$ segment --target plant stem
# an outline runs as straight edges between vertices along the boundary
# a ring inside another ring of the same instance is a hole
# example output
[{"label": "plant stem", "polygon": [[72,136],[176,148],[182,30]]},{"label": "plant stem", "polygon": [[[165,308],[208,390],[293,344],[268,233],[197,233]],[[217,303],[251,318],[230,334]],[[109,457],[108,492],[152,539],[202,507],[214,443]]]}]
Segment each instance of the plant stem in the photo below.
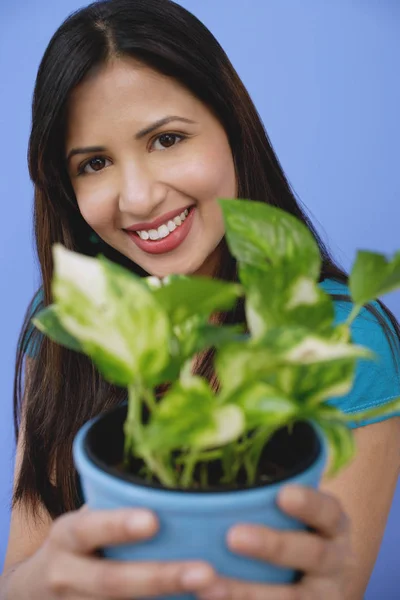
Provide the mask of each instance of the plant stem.
[{"label": "plant stem", "polygon": [[177,483],[176,478],[172,472],[165,466],[161,460],[159,460],[148,451],[143,449],[141,452],[141,457],[145,462],[150,469],[157,477],[162,485],[166,487],[176,487]]},{"label": "plant stem", "polygon": [[208,474],[207,465],[204,463],[203,462],[201,466],[200,481],[202,489],[204,489],[207,487],[208,483]]},{"label": "plant stem", "polygon": [[157,404],[155,400],[153,392],[149,389],[144,387],[143,392],[144,399],[148,407],[150,412],[154,412],[157,408]]},{"label": "plant stem", "polygon": [[244,466],[247,472],[248,484],[250,485],[254,484],[261,455],[266,444],[273,432],[270,427],[263,427],[258,430],[251,440],[250,448],[248,452],[244,457]]},{"label": "plant stem", "polygon": [[345,322],[348,326],[350,326],[359,313],[362,307],[361,305],[355,304],[352,309],[348,317]]},{"label": "plant stem", "polygon": [[[219,450],[213,450],[204,452],[197,454],[197,460],[203,462],[211,461],[213,460],[217,460],[221,458],[221,449],[217,449]],[[179,457],[175,460],[176,464],[185,464],[187,461],[187,457]]]},{"label": "plant stem", "polygon": [[198,456],[198,452],[195,450],[188,455],[183,473],[181,477],[181,485],[185,488],[189,487],[192,482],[194,468],[199,459]]},{"label": "plant stem", "polygon": [[235,482],[238,473],[241,467],[241,459],[242,449],[247,441],[246,438],[240,442],[237,442],[235,445],[231,444],[223,449],[222,456],[221,455],[223,473],[224,473],[220,481],[221,484],[230,484]]},{"label": "plant stem", "polygon": [[142,423],[142,405],[141,400],[144,395],[147,399],[152,393],[140,384],[136,382],[128,387],[128,415],[124,426],[125,438],[125,457],[124,464],[128,465],[128,454],[135,454],[142,459],[151,471],[160,481],[165,487],[173,487],[177,484],[175,478],[170,470],[166,468],[162,461],[157,459],[146,447],[144,436],[145,427]]},{"label": "plant stem", "polygon": [[140,444],[142,438],[141,423],[141,410],[140,387],[138,384],[133,384],[128,387],[128,411],[126,420],[124,424],[124,433],[125,437],[124,442],[124,465],[126,468],[129,464],[129,459],[130,455],[134,454],[136,444]]},{"label": "plant stem", "polygon": [[125,424],[125,435],[130,438],[131,444],[130,443],[131,448],[135,448],[136,445],[141,445],[143,439],[142,416],[142,399],[141,401],[143,390],[141,384],[136,383],[130,385],[128,388],[128,412]]}]

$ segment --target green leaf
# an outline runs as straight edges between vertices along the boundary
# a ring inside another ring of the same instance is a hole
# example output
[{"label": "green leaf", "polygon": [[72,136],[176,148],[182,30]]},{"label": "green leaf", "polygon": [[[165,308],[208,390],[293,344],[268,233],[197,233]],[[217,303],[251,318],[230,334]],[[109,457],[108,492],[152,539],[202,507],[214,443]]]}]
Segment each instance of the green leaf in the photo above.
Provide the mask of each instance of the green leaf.
[{"label": "green leaf", "polygon": [[356,448],[353,434],[347,425],[338,420],[336,422],[330,419],[320,418],[316,419],[327,439],[330,452],[330,464],[328,472],[329,477],[336,475],[342,468],[349,464],[353,457],[354,457]]},{"label": "green leaf", "polygon": [[172,330],[169,348],[169,361],[163,372],[159,373],[157,384],[168,381],[174,381],[179,375],[180,370],[186,361],[197,353],[212,347],[217,348],[231,340],[237,339],[239,334],[243,330],[243,326],[220,326],[208,324],[208,317],[216,310],[225,310],[231,308],[237,297],[242,291],[239,285],[210,279],[180,275],[170,275],[162,279],[154,277],[148,277],[144,279],[146,286],[151,289],[155,299],[167,313],[172,324]]},{"label": "green leaf", "polygon": [[281,267],[289,262],[296,267],[298,273],[316,279],[320,275],[321,259],[318,246],[308,228],[297,218],[283,210],[263,202],[240,199],[219,199],[225,221],[227,242],[232,253],[238,261],[264,269],[271,267]]},{"label": "green leaf", "polygon": [[191,377],[181,381],[177,381],[164,396],[151,416],[151,420],[145,430],[145,446],[152,451],[168,452],[177,449],[192,448],[198,435],[214,428],[213,410],[214,406],[212,391],[206,382],[199,377]]},{"label": "green leaf", "polygon": [[237,341],[243,336],[243,325],[222,325],[214,325],[202,322],[196,317],[192,319],[188,320],[181,326],[175,326],[174,332],[179,342],[182,356],[186,358],[190,357],[199,352],[211,348],[219,348],[232,342]]},{"label": "green leaf", "polygon": [[[118,332],[103,316],[92,309],[92,305],[87,303],[87,299],[78,289],[55,278],[52,284],[58,298],[63,298],[62,303],[57,300],[55,306],[57,310],[62,327],[73,337],[78,340],[85,354],[91,358],[99,370],[107,380],[121,386],[127,386],[133,379],[136,373],[129,350],[124,338]],[[97,324],[102,323],[100,328]]]},{"label": "green leaf", "polygon": [[161,372],[155,385],[176,380],[184,364],[198,353],[206,350],[210,348],[219,348],[239,339],[243,336],[243,325],[224,326],[208,324],[200,317],[194,316],[183,323],[173,327],[173,334],[170,343],[169,360],[165,369]]},{"label": "green leaf", "polygon": [[[317,335],[309,334],[291,347],[288,344],[288,349],[281,355],[287,363],[298,364],[311,364],[323,362],[328,362],[350,358],[356,358],[373,359],[377,356],[368,348],[354,344],[351,344],[339,341],[325,339]],[[279,342],[283,350],[285,341],[283,335]]]},{"label": "green leaf", "polygon": [[286,327],[282,326],[269,330],[262,338],[249,341],[249,345],[255,349],[267,349],[274,358],[276,364],[295,365],[305,365],[323,363],[333,363],[338,360],[353,358],[376,359],[376,355],[368,348],[344,341],[336,335],[335,328],[325,333],[325,337],[311,330],[301,326]]},{"label": "green leaf", "polygon": [[77,339],[69,334],[67,330],[63,327],[57,312],[57,306],[52,305],[41,310],[31,322],[43,333],[55,342],[67,348],[81,353],[83,350],[81,345]]},{"label": "green leaf", "polygon": [[151,417],[151,421],[146,428],[144,444],[147,449],[164,452],[173,450],[189,448],[194,449],[204,449],[226,443],[238,438],[244,427],[244,416],[238,407],[226,405],[220,407],[216,404],[214,394],[206,381],[199,377],[193,376],[175,383],[166,394]]},{"label": "green leaf", "polygon": [[344,415],[347,421],[352,422],[360,422],[371,419],[387,416],[391,416],[400,413],[400,398],[396,398],[396,399],[385,404],[380,406],[365,410],[353,413],[348,413]]},{"label": "green leaf", "polygon": [[245,417],[242,410],[238,406],[231,404],[226,404],[216,408],[213,413],[213,428],[197,435],[193,446],[200,449],[207,449],[222,446],[236,440],[244,433],[245,427]]},{"label": "green leaf", "polygon": [[104,258],[103,265],[109,286],[115,298],[112,322],[123,335],[128,345],[136,371],[135,376],[149,385],[153,384],[168,363],[171,346],[171,327],[166,311],[160,306],[155,297],[143,284],[141,278],[134,276],[127,270],[123,276],[119,266]]},{"label": "green leaf", "polygon": [[52,289],[58,316],[62,326],[69,334],[79,341],[83,351],[89,356],[106,379],[121,386],[128,386],[135,378],[150,384],[164,368],[168,360],[170,329],[167,316],[155,300],[152,294],[138,277],[105,259],[94,259],[69,251],[59,245],[54,247],[55,270]]},{"label": "green leaf", "polygon": [[384,255],[367,251],[358,251],[349,279],[349,286],[352,298],[355,303],[360,306],[364,305],[374,300],[378,297],[393,291],[400,287],[400,251],[396,252],[392,260],[388,260]]},{"label": "green leaf", "polygon": [[218,352],[215,363],[216,372],[221,383],[221,402],[226,401],[236,391],[253,385],[255,381],[267,383],[273,386],[284,395],[295,398],[299,406],[313,406],[332,398],[345,395],[351,390],[353,384],[357,359],[372,357],[369,349],[341,341],[341,337],[337,338],[333,329],[332,339],[313,336],[308,330],[300,328],[282,328],[270,330],[261,340],[250,340],[246,343],[233,343],[223,347]]},{"label": "green leaf", "polygon": [[250,265],[245,264],[239,266],[239,277],[246,291],[245,307],[247,323],[254,339],[263,336],[268,330],[276,327],[297,325],[317,331],[324,332],[332,327],[334,320],[334,305],[330,296],[323,291],[313,279],[296,273],[290,266],[278,269],[271,269],[267,272]]},{"label": "green leaf", "polygon": [[261,346],[259,347],[252,346],[250,342],[241,342],[228,344],[220,349],[216,357],[215,364],[216,373],[221,384],[221,393],[220,400],[224,401],[236,390],[240,388],[244,385],[252,383],[256,380],[261,380],[272,370],[276,367],[277,361],[268,347]]},{"label": "green leaf", "polygon": [[246,429],[250,430],[260,427],[268,427],[272,429],[276,429],[288,423],[295,417],[300,416],[301,408],[293,399],[286,396],[278,389],[265,383],[257,382],[252,385],[246,386],[242,388],[236,394],[235,391],[227,401],[235,404],[241,408],[246,418]]},{"label": "green leaf", "polygon": [[194,316],[199,317],[208,317],[218,310],[228,310],[233,307],[237,298],[241,295],[242,291],[239,285],[209,278],[204,278],[196,276],[190,277],[181,277],[170,277],[161,287],[154,289],[154,297],[167,313],[173,325],[179,325],[183,323]]},{"label": "green leaf", "polygon": [[327,404],[322,404],[316,407],[311,407],[311,410],[306,409],[307,418],[310,418],[318,421],[319,420],[322,422],[330,422],[335,424],[339,422],[345,424],[347,427],[347,417],[345,413],[341,410],[335,406],[331,406]]},{"label": "green leaf", "polygon": [[346,395],[351,391],[354,381],[357,358],[353,357],[349,357],[329,363],[317,363],[306,365],[300,365],[290,368],[291,377],[290,380],[290,386],[284,387],[284,382],[280,381],[281,371],[278,375],[278,380],[281,386],[288,393],[295,396],[298,402],[310,406],[315,406],[330,399]]}]

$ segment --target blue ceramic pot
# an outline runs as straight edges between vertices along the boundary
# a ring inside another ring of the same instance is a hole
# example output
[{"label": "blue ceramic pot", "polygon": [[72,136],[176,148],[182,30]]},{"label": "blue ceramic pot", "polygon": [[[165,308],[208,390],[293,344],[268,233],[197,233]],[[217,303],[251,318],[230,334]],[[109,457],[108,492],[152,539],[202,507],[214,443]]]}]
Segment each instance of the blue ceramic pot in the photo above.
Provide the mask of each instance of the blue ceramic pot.
[{"label": "blue ceramic pot", "polygon": [[[296,483],[313,487],[318,487],[326,462],[326,444],[319,430],[311,423],[297,423],[291,436],[287,433],[279,432],[270,446],[276,462],[280,461],[286,472],[273,482],[243,489],[217,489],[209,491],[172,490],[149,484],[119,470],[115,467],[123,458],[123,425],[127,412],[126,403],[107,413],[96,417],[85,424],[76,435],[73,445],[73,458],[80,478],[85,501],[91,509],[113,509],[123,507],[144,507],[152,510],[157,514],[160,524],[159,532],[151,541],[103,548],[104,557],[120,560],[204,560],[212,564],[217,571],[224,576],[257,582],[286,583],[293,581],[297,574],[293,571],[234,554],[227,548],[226,537],[228,530],[239,522],[263,524],[273,528],[298,530],[305,529],[304,525],[282,513],[276,505],[276,497],[281,486],[288,483]],[[168,596],[169,600],[188,600],[195,597],[191,595]]]}]

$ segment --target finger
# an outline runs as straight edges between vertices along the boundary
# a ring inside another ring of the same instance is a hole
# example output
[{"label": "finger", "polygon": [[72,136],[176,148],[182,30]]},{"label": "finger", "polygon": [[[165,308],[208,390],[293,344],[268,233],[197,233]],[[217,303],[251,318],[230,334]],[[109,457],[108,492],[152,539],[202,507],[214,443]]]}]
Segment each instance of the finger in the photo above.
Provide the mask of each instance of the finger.
[{"label": "finger", "polygon": [[202,592],[197,595],[198,600],[287,600],[306,600],[307,596],[303,596],[299,585],[269,585],[247,582],[241,580],[229,579],[220,577],[215,585]]},{"label": "finger", "polygon": [[57,597],[70,597],[74,594],[78,597],[105,597],[110,599],[141,598],[174,594],[185,592],[196,592],[212,585],[216,580],[216,574],[211,566],[200,561],[186,562],[134,562],[107,560],[100,560],[90,557],[81,557],[65,552],[51,565],[48,575],[48,585],[53,594]]},{"label": "finger", "polygon": [[336,572],[342,564],[343,560],[339,546],[333,542],[313,533],[294,531],[280,531],[254,525],[237,525],[228,532],[228,546],[234,552],[284,567],[309,573],[328,574]]},{"label": "finger", "polygon": [[68,551],[81,554],[90,554],[100,547],[138,541],[154,536],[158,529],[158,523],[155,515],[148,510],[140,509],[94,510],[87,509],[64,514],[55,521],[50,531],[49,541]]},{"label": "finger", "polygon": [[311,527],[317,530],[323,535],[327,537],[332,538],[349,530],[349,520],[340,503],[335,497],[318,490],[311,488],[299,486],[286,486],[278,496],[278,504],[283,510]]}]

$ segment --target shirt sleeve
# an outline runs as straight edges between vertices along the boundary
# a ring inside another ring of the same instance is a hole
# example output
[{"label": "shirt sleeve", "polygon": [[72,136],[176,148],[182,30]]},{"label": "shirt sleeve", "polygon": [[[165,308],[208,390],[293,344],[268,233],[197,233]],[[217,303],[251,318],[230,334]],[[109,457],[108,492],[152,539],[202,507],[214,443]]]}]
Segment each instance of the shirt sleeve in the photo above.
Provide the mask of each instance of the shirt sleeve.
[{"label": "shirt sleeve", "polygon": [[[329,404],[336,406],[349,415],[361,411],[381,406],[395,399],[400,397],[400,346],[398,337],[388,316],[376,301],[372,304],[378,311],[393,334],[393,349],[388,339],[388,335],[376,317],[368,309],[363,308],[352,324],[351,329],[353,343],[368,347],[377,355],[377,360],[359,359],[356,368],[354,383],[351,391],[345,396],[330,399]],[[350,302],[335,301],[335,319],[337,323],[345,321],[354,305]],[[354,428],[385,420],[393,416],[400,416],[400,412],[393,414],[362,421],[349,423],[350,427]],[[346,289],[337,292],[348,293]]]}]

